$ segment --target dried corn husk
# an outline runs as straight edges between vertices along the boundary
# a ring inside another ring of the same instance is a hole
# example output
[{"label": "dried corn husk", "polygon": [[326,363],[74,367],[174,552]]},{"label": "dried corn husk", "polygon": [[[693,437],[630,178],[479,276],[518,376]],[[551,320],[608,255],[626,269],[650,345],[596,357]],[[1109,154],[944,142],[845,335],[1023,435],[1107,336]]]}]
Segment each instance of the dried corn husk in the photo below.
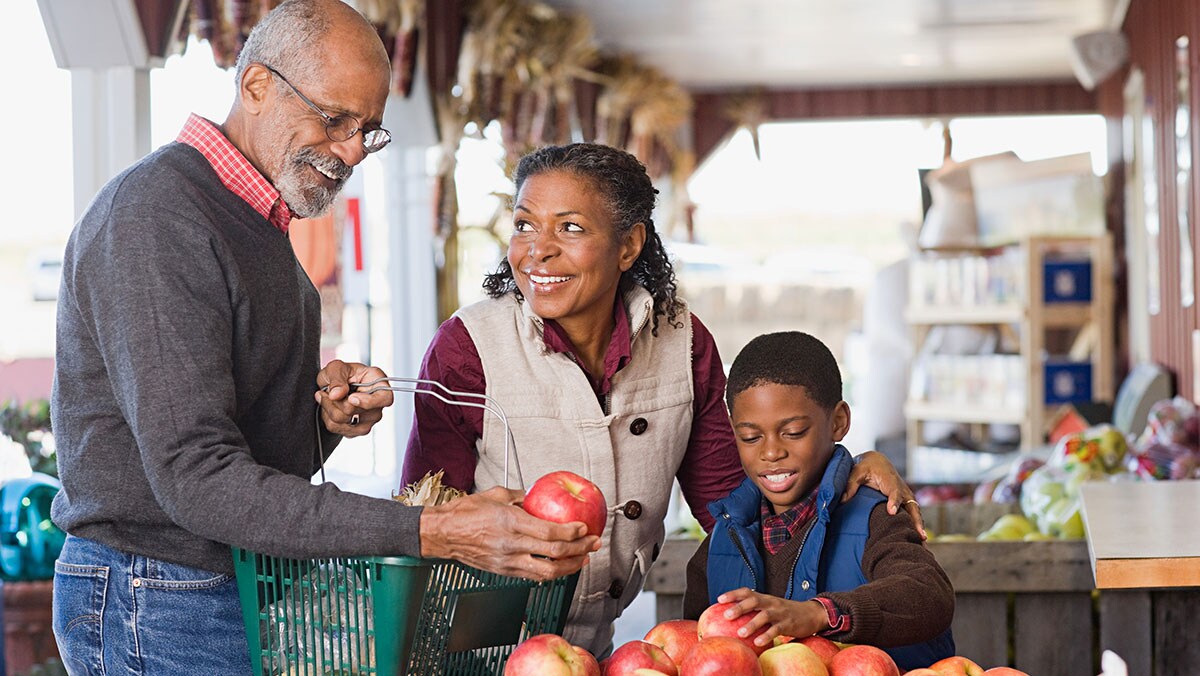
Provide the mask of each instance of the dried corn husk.
[{"label": "dried corn husk", "polygon": [[380,31],[381,37],[390,47],[392,71],[391,90],[406,98],[411,91],[417,59],[419,28],[423,18],[425,5],[423,0],[359,0],[358,6],[363,15]]},{"label": "dried corn husk", "polygon": [[761,160],[761,153],[759,137],[759,126],[768,119],[767,101],[763,91],[756,90],[730,96],[724,110],[725,115],[732,120],[740,127],[746,128],[751,136],[755,154],[757,159]]},{"label": "dried corn husk", "polygon": [[445,470],[439,470],[435,475],[428,472],[421,480],[411,483],[398,493],[393,494],[393,499],[411,506],[437,506],[466,495],[466,493],[441,482]]}]

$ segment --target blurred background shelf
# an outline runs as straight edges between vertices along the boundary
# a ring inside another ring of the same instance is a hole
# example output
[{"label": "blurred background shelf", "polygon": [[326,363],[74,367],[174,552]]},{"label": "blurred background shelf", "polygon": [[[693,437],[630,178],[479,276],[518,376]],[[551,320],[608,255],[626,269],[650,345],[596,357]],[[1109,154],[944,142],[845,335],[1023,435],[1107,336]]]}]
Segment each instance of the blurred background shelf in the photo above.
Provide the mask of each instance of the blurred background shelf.
[{"label": "blurred background shelf", "polygon": [[[928,456],[922,463],[918,449],[939,445],[927,428],[932,424],[969,426],[965,433],[983,446],[988,438],[1008,437],[1019,443],[1019,450],[1029,451],[1046,444],[1048,429],[1060,405],[1080,401],[1112,401],[1114,391],[1113,280],[1111,235],[1091,236],[1030,236],[1005,246],[928,254],[917,262],[905,317],[919,352],[911,368],[909,399],[904,408],[907,425],[907,472],[910,480],[942,472],[930,470]],[[983,352],[956,351],[952,340],[943,341],[952,329],[990,338],[978,342],[989,347]],[[995,426],[1011,427],[997,433]],[[975,466],[966,461],[955,466]]]}]

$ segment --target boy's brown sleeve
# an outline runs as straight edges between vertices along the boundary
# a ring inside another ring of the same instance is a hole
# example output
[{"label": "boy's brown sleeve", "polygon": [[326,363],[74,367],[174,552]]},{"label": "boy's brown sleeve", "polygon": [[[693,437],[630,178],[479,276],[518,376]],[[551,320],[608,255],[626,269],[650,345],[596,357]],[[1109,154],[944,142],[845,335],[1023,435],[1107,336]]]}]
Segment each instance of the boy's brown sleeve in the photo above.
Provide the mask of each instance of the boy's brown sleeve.
[{"label": "boy's brown sleeve", "polygon": [[683,602],[683,619],[689,619],[696,620],[709,605],[709,597],[707,579],[707,563],[709,548],[709,539],[712,535],[707,535],[687,564],[686,573],[686,585]]},{"label": "boy's brown sleeve", "polygon": [[862,569],[868,582],[852,591],[820,594],[833,600],[839,610],[850,616],[850,630],[827,637],[837,641],[869,644],[881,647],[903,646],[933,639],[950,626],[954,611],[954,591],[947,576],[920,538],[906,511],[892,516],[886,512],[886,502],[882,502],[872,510],[869,523],[870,532],[863,552]]}]

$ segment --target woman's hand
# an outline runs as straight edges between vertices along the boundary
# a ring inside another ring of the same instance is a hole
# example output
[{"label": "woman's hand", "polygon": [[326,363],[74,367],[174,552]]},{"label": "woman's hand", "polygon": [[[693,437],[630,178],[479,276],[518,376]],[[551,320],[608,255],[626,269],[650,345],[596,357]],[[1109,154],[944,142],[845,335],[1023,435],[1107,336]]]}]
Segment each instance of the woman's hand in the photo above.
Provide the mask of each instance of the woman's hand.
[{"label": "woman's hand", "polygon": [[883,493],[888,499],[887,509],[889,514],[896,514],[902,506],[910,515],[918,532],[923,540],[928,539],[919,505],[910,488],[896,471],[891,462],[882,454],[876,451],[869,451],[860,455],[851,472],[842,502],[846,502],[854,496],[860,486],[866,485]]},{"label": "woman's hand", "polygon": [[322,420],[327,431],[347,437],[355,437],[367,434],[382,417],[382,410],[393,403],[393,393],[387,390],[368,394],[351,390],[351,385],[370,382],[387,376],[381,369],[358,363],[348,363],[333,359],[317,374],[318,389],[314,396],[321,409]]},{"label": "woman's hand", "polygon": [[733,607],[725,611],[725,618],[733,619],[747,613],[757,614],[737,631],[741,638],[751,637],[758,631],[765,628],[764,633],[753,640],[757,646],[771,646],[777,636],[788,636],[796,638],[804,638],[829,627],[829,615],[821,603],[814,600],[800,602],[758,593],[743,587],[720,595],[717,601],[721,603],[736,603]]}]

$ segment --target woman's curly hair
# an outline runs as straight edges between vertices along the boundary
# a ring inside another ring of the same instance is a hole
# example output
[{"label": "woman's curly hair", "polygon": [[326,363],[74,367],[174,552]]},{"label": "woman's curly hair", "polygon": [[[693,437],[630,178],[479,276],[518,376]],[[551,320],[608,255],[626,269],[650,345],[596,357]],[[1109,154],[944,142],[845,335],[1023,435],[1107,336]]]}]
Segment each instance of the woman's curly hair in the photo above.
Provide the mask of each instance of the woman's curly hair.
[{"label": "woman's curly hair", "polygon": [[[651,294],[654,304],[652,332],[656,335],[660,315],[665,315],[671,324],[678,326],[677,317],[683,305],[677,296],[677,285],[674,271],[652,219],[657,193],[643,164],[631,154],[605,145],[585,143],[543,147],[524,156],[518,164],[514,178],[516,193],[520,191],[526,180],[535,175],[556,171],[568,172],[592,182],[603,196],[609,208],[618,238],[624,235],[637,223],[644,223],[646,239],[640,254],[630,269],[622,274],[620,289],[622,293],[633,284],[639,284]],[[506,256],[495,271],[486,275],[483,286],[489,297],[496,298],[512,293],[521,297]]]}]

